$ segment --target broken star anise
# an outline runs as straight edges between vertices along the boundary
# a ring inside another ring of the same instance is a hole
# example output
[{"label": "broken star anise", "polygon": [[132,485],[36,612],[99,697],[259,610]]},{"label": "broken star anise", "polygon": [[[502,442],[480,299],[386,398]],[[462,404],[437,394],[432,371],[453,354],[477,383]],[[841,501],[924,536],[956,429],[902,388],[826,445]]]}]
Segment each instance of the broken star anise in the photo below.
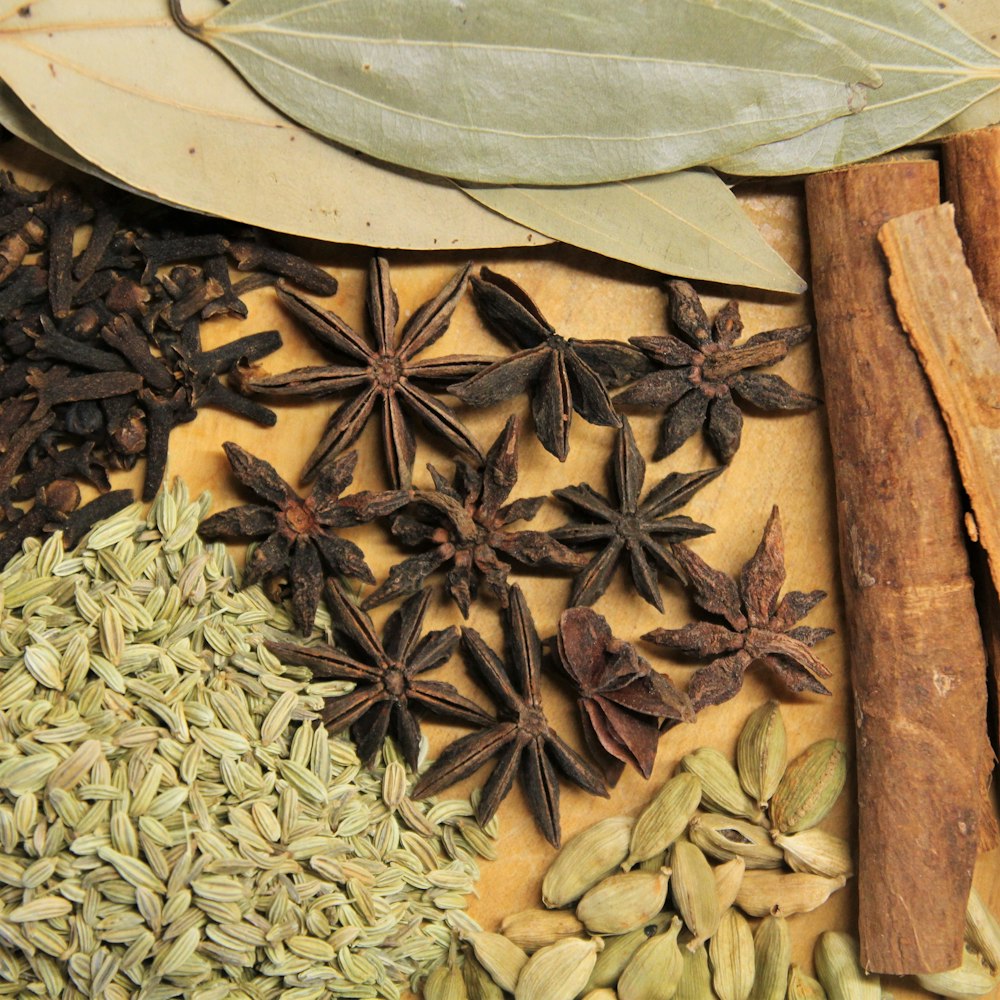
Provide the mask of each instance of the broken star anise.
[{"label": "broken star anise", "polygon": [[382,413],[383,440],[390,482],[393,487],[409,487],[415,451],[411,420],[423,423],[457,449],[480,460],[482,456],[477,443],[453,410],[420,386],[420,382],[439,387],[464,379],[490,364],[495,359],[469,355],[452,355],[416,361],[417,355],[437,341],[447,331],[452,314],[465,289],[470,265],[460,270],[433,299],[418,308],[398,335],[396,330],[399,313],[397,297],[392,289],[388,262],[376,256],[370,265],[368,303],[375,344],[371,345],[338,316],[281,284],[276,291],[283,304],[302,322],[322,346],[349,360],[343,364],[307,367],[271,376],[249,371],[240,383],[245,390],[266,395],[317,398],[348,392],[352,396],[335,411],[304,469],[304,479],[311,480],[325,461],[353,445],[378,404]]},{"label": "broken star anise", "polygon": [[743,567],[738,583],[722,572],[713,569],[690,550],[679,554],[688,577],[692,597],[700,607],[724,620],[725,624],[698,622],[676,629],[660,628],[645,634],[642,638],[695,657],[713,660],[696,671],[686,691],[696,710],[728,701],[740,691],[747,668],[758,662],[769,668],[792,692],[830,693],[821,680],[831,673],[809,648],[833,633],[831,629],[794,625],[827,595],[822,591],[802,592],[790,591],[779,602],[779,593],[785,578],[783,541],[778,507],[774,506],[755,554]]},{"label": "broken star anise", "polygon": [[431,594],[426,590],[412,596],[388,618],[380,640],[369,617],[350,600],[337,580],[330,579],[325,588],[333,624],[343,647],[301,646],[268,640],[267,647],[284,661],[310,667],[316,676],[355,681],[355,691],[327,700],[321,715],[332,734],[349,727],[361,760],[370,765],[388,733],[394,737],[410,769],[417,770],[421,734],[416,712],[422,707],[437,715],[490,727],[495,720],[448,683],[419,679],[419,675],[448,661],[459,639],[456,627],[420,634]]},{"label": "broken star anise", "polygon": [[591,605],[604,593],[619,560],[627,556],[634,585],[644,599],[662,611],[663,607],[657,572],[663,571],[684,581],[678,553],[684,548],[680,540],[711,534],[714,529],[682,515],[669,516],[722,471],[721,467],[685,474],[671,473],[649,490],[644,500],[639,500],[645,476],[646,465],[639,451],[627,419],[623,417],[609,465],[614,487],[614,498],[604,497],[586,483],[555,490],[553,494],[575,509],[570,524],[549,531],[554,538],[570,546],[601,547],[574,579],[570,605]]},{"label": "broken star anise", "polygon": [[360,525],[397,510],[410,499],[407,491],[359,492],[343,498],[341,494],[352,481],[357,458],[356,452],[346,453],[323,468],[308,498],[302,499],[268,462],[253,456],[231,441],[223,444],[233,472],[240,482],[264,500],[267,505],[249,504],[222,511],[205,520],[198,529],[205,539],[232,537],[264,538],[248,558],[245,577],[247,584],[286,576],[291,588],[293,617],[300,632],[307,635],[312,629],[325,574],[342,574],[372,583],[376,582],[359,546],[338,536],[335,529]]},{"label": "broken star anise", "polygon": [[458,455],[452,484],[428,463],[436,489],[415,492],[412,505],[393,519],[392,533],[409,546],[429,542],[434,546],[393,566],[386,582],[364,600],[362,607],[370,608],[422,587],[426,578],[441,566],[448,565],[447,588],[464,616],[468,617],[471,601],[476,598],[482,583],[504,607],[507,603],[509,558],[528,566],[578,570],[587,561],[585,556],[571,550],[543,531],[509,529],[510,523],[534,518],[545,497],[524,498],[505,503],[518,478],[518,419],[512,415],[482,464],[474,464]]},{"label": "broken star anise", "polygon": [[777,363],[786,356],[789,348],[806,340],[810,333],[810,326],[777,329],[757,334],[740,344],[735,344],[743,329],[737,302],[731,301],[722,308],[711,323],[696,292],[689,283],[675,279],[667,283],[671,318],[680,335],[629,338],[660,368],[640,379],[615,397],[615,404],[664,411],[660,440],[653,456],[658,460],[672,453],[703,425],[709,443],[722,462],[730,462],[740,445],[743,417],[736,398],[764,411],[812,409],[821,401],[794,388],[777,375],[749,371]]},{"label": "broken star anise", "polygon": [[498,704],[499,717],[481,730],[452,742],[419,781],[412,792],[416,798],[433,795],[469,775],[494,758],[496,765],[484,786],[475,813],[480,824],[490,821],[519,774],[532,813],[547,840],[558,847],[560,839],[558,772],[591,793],[607,797],[605,783],[597,770],[560,738],[547,721],[541,702],[540,685],[542,647],[529,609],[519,586],[512,586],[505,618],[510,665],[506,665],[473,628],[462,629],[463,648],[470,666],[483,681]]},{"label": "broken star anise", "polygon": [[536,433],[545,448],[563,462],[569,452],[569,432],[574,410],[590,423],[605,426],[619,426],[619,420],[606,389],[620,386],[649,371],[650,365],[641,352],[619,341],[567,339],[557,334],[526,293],[514,281],[485,267],[472,280],[473,299],[486,325],[519,350],[511,356],[498,361],[464,381],[449,388],[452,393],[472,406],[490,406],[530,389]]},{"label": "broken star anise", "polygon": [[662,723],[668,721],[694,722],[695,714],[688,697],[677,689],[666,676],[655,671],[631,644],[615,638],[606,620],[590,608],[576,607],[563,612],[559,620],[556,647],[556,659],[576,690],[585,740],[592,756],[600,762],[608,783],[614,787],[628,763],[648,779],[652,773]]}]

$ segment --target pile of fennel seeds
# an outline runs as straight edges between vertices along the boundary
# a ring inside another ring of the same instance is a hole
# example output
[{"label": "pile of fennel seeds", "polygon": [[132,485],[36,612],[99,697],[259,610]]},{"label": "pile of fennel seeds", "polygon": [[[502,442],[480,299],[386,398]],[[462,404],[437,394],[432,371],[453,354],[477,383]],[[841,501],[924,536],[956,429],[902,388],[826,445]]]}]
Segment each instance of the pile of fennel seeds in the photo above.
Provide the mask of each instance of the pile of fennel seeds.
[{"label": "pile of fennel seeds", "polygon": [[262,641],[292,631],[291,617],[255,587],[238,590],[235,570],[222,545],[205,545],[195,534],[210,498],[192,500],[179,482],[156,498],[146,517],[135,505],[96,526],[73,552],[64,552],[58,532],[43,543],[30,539],[0,577],[0,996],[161,1000],[326,1000],[330,998],[396,998],[444,958],[454,929],[475,929],[463,906],[478,876],[476,856],[492,856],[495,831],[478,828],[469,801],[414,802],[406,795],[413,779],[389,743],[377,768],[363,769],[350,742],[329,736],[317,718],[325,696],[351,690],[344,682],[312,683],[307,669],[280,664]]}]

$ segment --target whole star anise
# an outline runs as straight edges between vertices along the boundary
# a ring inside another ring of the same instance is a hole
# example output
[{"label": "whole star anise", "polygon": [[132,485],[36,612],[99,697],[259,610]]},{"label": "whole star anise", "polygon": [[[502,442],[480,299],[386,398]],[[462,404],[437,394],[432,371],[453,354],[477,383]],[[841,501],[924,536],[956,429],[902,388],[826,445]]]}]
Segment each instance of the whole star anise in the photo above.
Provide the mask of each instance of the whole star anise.
[{"label": "whole star anise", "polygon": [[561,739],[548,722],[541,703],[540,684],[542,647],[529,609],[519,586],[513,585],[505,615],[509,665],[504,663],[473,628],[462,628],[462,642],[469,666],[480,676],[497,703],[499,718],[482,730],[452,742],[420,780],[413,792],[414,797],[433,795],[476,771],[492,759],[497,761],[483,788],[476,812],[480,824],[490,821],[519,773],[530,809],[547,840],[558,847],[560,839],[558,772],[591,793],[607,797],[606,785],[596,769]]},{"label": "whole star anise", "polygon": [[369,609],[422,587],[426,578],[441,566],[448,565],[447,588],[466,619],[482,583],[504,607],[507,603],[509,558],[528,566],[580,569],[587,558],[567,548],[543,531],[509,529],[510,523],[534,518],[545,497],[523,498],[504,504],[517,481],[519,421],[512,415],[480,466],[457,456],[452,484],[429,463],[435,490],[415,491],[412,504],[393,519],[392,532],[408,546],[429,542],[433,547],[392,567],[387,581],[365,599],[362,606]]},{"label": "whole star anise", "polygon": [[721,467],[686,474],[671,473],[649,491],[643,501],[639,500],[645,476],[646,465],[638,449],[628,421],[624,417],[609,464],[615,497],[604,497],[586,483],[555,490],[553,494],[575,509],[570,524],[549,531],[554,538],[571,546],[601,547],[575,578],[570,600],[571,605],[591,605],[604,593],[619,561],[627,556],[634,586],[646,601],[663,611],[657,572],[662,571],[685,580],[678,554],[684,547],[679,541],[712,533],[714,529],[682,515],[669,516],[722,471]]},{"label": "whole star anise", "polygon": [[352,602],[335,579],[326,582],[326,595],[335,629],[343,647],[305,646],[269,641],[266,646],[282,660],[310,667],[316,676],[354,681],[356,686],[352,693],[328,699],[321,715],[333,734],[349,727],[362,761],[370,765],[388,733],[393,736],[411,770],[417,768],[421,732],[416,712],[422,707],[433,714],[483,726],[493,725],[496,720],[448,683],[420,679],[419,675],[448,661],[460,637],[455,626],[421,635],[431,593],[426,590],[412,596],[388,618],[380,640],[369,617]]},{"label": "whole star anise", "polygon": [[438,340],[448,328],[454,310],[465,289],[471,264],[460,270],[434,298],[418,308],[398,335],[396,331],[399,311],[386,259],[373,258],[369,275],[368,309],[374,334],[374,348],[339,317],[306,297],[279,285],[278,298],[302,322],[321,345],[348,359],[346,364],[306,367],[275,375],[244,373],[242,388],[263,395],[320,398],[349,391],[353,395],[332,414],[322,438],[307,461],[303,475],[308,482],[327,459],[351,447],[377,406],[381,406],[384,446],[390,482],[395,487],[409,487],[416,446],[409,420],[421,422],[463,453],[482,459],[477,443],[453,410],[418,384],[441,387],[475,374],[495,359],[469,355],[452,355],[419,361],[416,356]]},{"label": "whole star anise", "polygon": [[558,662],[576,690],[585,739],[592,756],[600,762],[608,783],[614,787],[627,764],[633,765],[646,779],[652,774],[662,723],[666,721],[694,722],[695,714],[688,697],[677,689],[666,676],[655,671],[631,644],[615,638],[606,620],[590,608],[576,607],[564,611],[559,620],[556,646]]},{"label": "whole star anise", "polygon": [[649,370],[649,364],[641,352],[618,341],[567,339],[557,334],[525,292],[512,280],[483,266],[479,276],[472,279],[473,299],[486,325],[519,350],[510,357],[497,361],[449,390],[472,406],[491,406],[527,390],[531,391],[536,433],[545,448],[563,462],[569,451],[569,432],[574,410],[590,423],[606,426],[619,426],[619,420],[606,389],[621,386]]},{"label": "whole star anise", "polygon": [[630,338],[659,368],[615,396],[615,404],[664,411],[660,440],[653,456],[658,460],[672,453],[703,425],[707,439],[722,462],[730,462],[740,445],[743,417],[736,398],[764,411],[812,409],[821,401],[794,388],[777,375],[749,371],[774,364],[785,357],[789,348],[809,338],[810,326],[777,329],[757,334],[737,346],[735,342],[743,330],[738,304],[731,300],[710,322],[696,292],[689,283],[675,279],[667,283],[671,317],[680,335]]},{"label": "whole star anise", "polygon": [[785,578],[783,541],[778,506],[774,506],[755,554],[743,567],[738,583],[722,572],[713,569],[690,550],[678,554],[688,577],[692,597],[699,606],[724,620],[725,624],[698,622],[676,629],[659,628],[645,634],[642,638],[698,658],[709,659],[713,662],[696,670],[686,692],[696,710],[727,701],[740,691],[746,671],[758,661],[770,670],[793,692],[830,693],[821,680],[831,673],[809,648],[833,633],[833,629],[793,626],[827,595],[822,591],[802,592],[790,591],[779,602],[779,593]]},{"label": "whole star anise", "polygon": [[267,505],[249,504],[224,510],[203,521],[198,531],[207,539],[239,537],[264,538],[248,558],[245,577],[247,584],[285,576],[291,585],[293,614],[298,630],[307,635],[312,629],[325,574],[342,574],[372,583],[376,582],[359,546],[337,535],[336,529],[364,524],[398,509],[410,500],[408,491],[360,492],[341,498],[341,494],[351,482],[358,456],[354,451],[342,455],[322,468],[310,495],[303,500],[268,462],[253,456],[231,441],[223,444],[233,472],[240,482],[264,500]]}]

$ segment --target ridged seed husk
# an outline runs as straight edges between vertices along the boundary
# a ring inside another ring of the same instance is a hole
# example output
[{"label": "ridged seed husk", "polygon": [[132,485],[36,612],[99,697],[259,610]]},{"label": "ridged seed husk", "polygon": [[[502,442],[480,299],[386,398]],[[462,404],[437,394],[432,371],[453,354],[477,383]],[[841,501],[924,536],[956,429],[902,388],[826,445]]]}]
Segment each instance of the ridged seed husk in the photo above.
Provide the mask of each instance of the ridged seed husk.
[{"label": "ridged seed husk", "polygon": [[665,932],[650,939],[641,945],[622,973],[616,988],[619,1000],[672,1000],[683,969],[682,955],[676,940],[682,927],[680,919],[675,917],[670,926]]},{"label": "ridged seed husk", "polygon": [[769,915],[762,920],[754,935],[755,963],[755,979],[749,1000],[785,1000],[786,991],[791,961],[791,940],[787,922],[782,915]]},{"label": "ridged seed husk", "polygon": [[720,915],[735,903],[746,869],[746,865],[742,858],[734,858],[715,867],[713,873],[716,885],[716,892]]},{"label": "ridged seed husk", "polygon": [[798,967],[793,965],[789,977],[787,991],[787,1000],[828,1000],[827,994],[819,982],[805,973]]},{"label": "ridged seed husk", "polygon": [[578,935],[584,930],[583,924],[572,912],[559,910],[531,909],[507,916],[501,923],[500,932],[529,954],[543,947],[550,945],[563,938]]},{"label": "ridged seed husk", "polygon": [[590,991],[584,994],[582,1000],[618,1000],[618,995],[614,989],[606,988],[599,988]]},{"label": "ridged seed husk", "polygon": [[462,968],[468,1000],[504,1000],[503,992],[486,970],[476,958],[474,954],[466,954]]},{"label": "ridged seed husk", "polygon": [[690,946],[696,946],[706,940],[716,931],[721,915],[717,894],[715,875],[704,854],[697,846],[684,839],[674,842],[671,854],[671,893],[677,909],[694,938]]},{"label": "ridged seed husk", "polygon": [[515,1000],[573,1000],[583,991],[595,964],[600,940],[567,938],[541,949],[529,958],[519,977],[515,991]]},{"label": "ridged seed husk", "polygon": [[775,793],[785,772],[787,764],[787,736],[778,701],[771,700],[754,711],[747,720],[737,742],[737,766],[740,782],[747,793],[762,809]]},{"label": "ridged seed husk", "polygon": [[844,839],[816,828],[812,828],[795,834],[775,834],[773,838],[775,844],[782,849],[787,864],[794,871],[834,877],[851,877],[854,873],[850,844]]},{"label": "ridged seed husk", "polygon": [[593,970],[585,988],[589,990],[613,987],[617,982],[622,972],[634,954],[648,939],[661,932],[671,921],[672,915],[668,913],[661,913],[638,929],[619,935],[608,937],[605,941],[603,950],[599,953]]},{"label": "ridged seed husk", "polygon": [[780,848],[775,846],[768,831],[762,827],[744,820],[734,818],[718,813],[706,813],[695,816],[689,824],[688,833],[689,839],[711,857],[721,861],[742,858],[747,868],[760,869],[781,868],[784,864],[784,855]]},{"label": "ridged seed husk", "polygon": [[1000,973],[1000,922],[985,905],[974,887],[968,900],[966,916],[966,939],[976,951],[980,953],[995,973]]},{"label": "ridged seed husk", "polygon": [[693,774],[682,772],[667,781],[654,798],[639,815],[632,830],[631,839],[628,855],[622,864],[623,870],[627,871],[641,862],[669,848],[675,839],[682,834],[698,807],[702,793],[700,780]]},{"label": "ridged seed husk", "polygon": [[427,977],[424,983],[422,993],[424,1000],[469,1000],[463,977],[462,970],[456,965],[449,964],[437,967]]},{"label": "ridged seed husk", "polygon": [[528,960],[528,955],[519,947],[503,935],[482,931],[467,934],[467,940],[471,945],[478,960],[497,984],[506,992],[513,992],[521,972]]},{"label": "ridged seed husk", "polygon": [[916,976],[917,982],[930,993],[955,1000],[964,1000],[993,994],[1000,982],[984,964],[980,957],[972,952],[967,947],[963,949],[963,959],[961,965],[953,970],[932,974],[920,974]]},{"label": "ridged seed husk", "polygon": [[842,932],[829,931],[822,934],[817,940],[814,952],[814,962],[818,976],[829,1000],[881,1000],[881,984],[879,975],[867,975],[861,968],[857,941],[850,935]]},{"label": "ridged seed husk", "polygon": [[811,911],[824,904],[832,893],[842,888],[846,882],[845,877],[832,878],[804,873],[786,873],[760,870],[762,871],[746,871],[735,904],[750,916],[762,917],[772,913],[780,913],[786,917]]},{"label": "ridged seed husk", "polygon": [[703,808],[758,822],[762,819],[762,809],[744,791],[736,771],[725,756],[713,747],[702,747],[684,756],[680,762],[681,770],[695,775],[700,780],[702,789],[701,803]]},{"label": "ridged seed husk", "polygon": [[702,943],[692,950],[686,947],[681,946],[682,971],[673,1000],[710,1000],[714,995],[712,989],[707,947]]},{"label": "ridged seed husk", "polygon": [[729,909],[723,914],[718,930],[709,943],[709,954],[712,971],[712,983],[719,1000],[748,1000],[755,976],[755,956],[752,932],[746,919],[734,909]]},{"label": "ridged seed husk", "polygon": [[594,824],[573,837],[560,849],[545,875],[542,886],[542,901],[547,908],[559,908],[575,902],[591,888],[618,869],[628,854],[634,822],[631,817],[611,817]]},{"label": "ridged seed husk", "polygon": [[782,833],[794,833],[810,828],[825,818],[841,794],[846,780],[847,766],[845,745],[834,739],[825,739],[811,745],[789,765],[770,803],[770,817],[773,828]]},{"label": "ridged seed husk", "polygon": [[576,915],[593,934],[622,934],[642,926],[663,909],[669,883],[669,870],[665,869],[657,873],[636,871],[611,875],[586,893],[577,906]]}]

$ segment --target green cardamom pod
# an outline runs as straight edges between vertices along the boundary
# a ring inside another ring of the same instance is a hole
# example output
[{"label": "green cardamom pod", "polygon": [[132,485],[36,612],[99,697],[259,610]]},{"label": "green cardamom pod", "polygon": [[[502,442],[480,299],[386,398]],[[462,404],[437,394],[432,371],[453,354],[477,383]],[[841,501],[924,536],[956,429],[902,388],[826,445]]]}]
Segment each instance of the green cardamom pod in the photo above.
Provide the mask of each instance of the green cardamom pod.
[{"label": "green cardamom pod", "polygon": [[735,903],[746,869],[746,865],[742,858],[734,858],[715,867],[713,873],[716,885],[716,892],[720,915]]},{"label": "green cardamom pod", "polygon": [[616,988],[619,1000],[672,1000],[683,969],[682,955],[676,941],[682,925],[680,919],[675,917],[665,932],[650,939],[639,948],[622,973]]},{"label": "green cardamom pod", "polygon": [[528,960],[527,953],[501,934],[479,931],[467,935],[467,939],[471,945],[476,957],[497,985],[507,992],[513,992],[522,969]]},{"label": "green cardamom pod", "polygon": [[721,915],[718,899],[714,872],[700,849],[688,840],[680,839],[673,844],[671,856],[671,892],[680,915],[693,936],[692,945],[697,945],[707,940],[716,931]]},{"label": "green cardamom pod", "polygon": [[680,762],[680,770],[693,774],[699,778],[702,788],[701,804],[706,809],[748,819],[752,822],[760,822],[763,814],[761,808],[747,796],[742,787],[737,773],[726,757],[714,748],[702,747],[684,756]]},{"label": "green cardamom pod", "polygon": [[712,983],[719,1000],[748,1000],[755,976],[755,957],[753,937],[748,923],[735,909],[729,909],[723,915],[718,929],[709,944],[709,954],[712,971]]},{"label": "green cardamom pod", "polygon": [[466,953],[462,970],[468,997],[468,1000],[503,1000],[503,992],[473,954]]},{"label": "green cardamom pod", "polygon": [[667,781],[638,817],[633,828],[628,855],[622,864],[622,869],[626,872],[637,864],[667,849],[684,831],[695,812],[701,799],[702,790],[699,778],[683,771]]},{"label": "green cardamom pod", "polygon": [[628,854],[633,825],[632,817],[612,817],[597,822],[570,839],[557,854],[545,875],[542,886],[542,901],[547,908],[559,908],[574,902],[619,867]]},{"label": "green cardamom pod", "polygon": [[499,932],[512,941],[529,954],[563,938],[580,934],[583,930],[583,924],[569,911],[539,909],[529,909],[503,918]]},{"label": "green cardamom pod", "polygon": [[822,934],[815,943],[814,962],[818,976],[830,1000],[881,1000],[881,984],[879,975],[867,975],[861,967],[857,942],[851,935],[841,932],[829,931]]},{"label": "green cardamom pod", "polygon": [[621,934],[641,927],[662,910],[666,899],[670,873],[668,868],[655,873],[634,871],[610,876],[588,891],[578,903],[576,914],[590,932],[598,934]]},{"label": "green cardamom pod", "polygon": [[573,1000],[583,991],[596,961],[597,950],[601,943],[599,939],[566,938],[540,949],[531,956],[521,971],[514,994],[516,1000]]},{"label": "green cardamom pod", "polygon": [[762,827],[747,821],[733,818],[717,813],[698,814],[690,821],[688,832],[689,839],[711,857],[723,861],[741,857],[747,868],[781,868],[784,864],[784,855],[780,848],[774,845],[767,830]]},{"label": "green cardamom pod", "polygon": [[1000,973],[1000,922],[986,906],[977,891],[973,887],[968,902],[966,916],[966,938],[973,948],[981,954],[995,973]]},{"label": "green cardamom pod", "polygon": [[828,1000],[826,993],[819,982],[806,974],[797,966],[793,965],[789,976],[787,992],[787,1000]]},{"label": "green cardamom pod", "polygon": [[795,833],[816,825],[829,813],[843,789],[846,779],[847,767],[845,746],[837,740],[828,739],[815,742],[789,765],[770,802],[770,815],[773,828],[780,833]]},{"label": "green cardamom pod", "polygon": [[582,1000],[618,1000],[618,995],[614,989],[606,988],[599,988],[590,991],[584,994]]},{"label": "green cardamom pod", "polygon": [[711,1000],[715,995],[712,989],[707,948],[703,943],[692,949],[688,946],[681,948],[682,964],[682,971],[673,1000]]},{"label": "green cardamom pod", "polygon": [[758,708],[747,720],[737,742],[737,765],[740,782],[747,793],[762,809],[774,794],[784,774],[787,763],[787,736],[778,701],[771,700]]},{"label": "green cardamom pod", "polygon": [[755,979],[749,1000],[785,1000],[791,960],[791,938],[785,918],[779,914],[765,916],[754,935],[755,963]]},{"label": "green cardamom pod", "polygon": [[585,989],[590,990],[613,987],[617,982],[622,972],[639,947],[650,938],[659,933],[671,922],[672,914],[661,913],[638,929],[619,935],[609,937],[605,942],[603,950],[599,952],[595,966],[587,983]]},{"label": "green cardamom pod", "polygon": [[834,877],[850,877],[854,871],[850,845],[846,840],[815,827],[795,834],[775,834],[773,838],[774,844],[782,849],[786,863],[794,871]]},{"label": "green cardamom pod", "polygon": [[825,903],[831,894],[846,885],[845,877],[831,878],[803,873],[787,873],[759,870],[745,872],[736,900],[736,905],[750,916],[763,917],[771,913],[778,912],[788,917],[796,914],[810,912]]},{"label": "green cardamom pod", "polygon": [[469,1000],[463,977],[462,970],[450,960],[446,965],[437,966],[427,977],[424,983],[422,993],[425,1000]]},{"label": "green cardamom pod", "polygon": [[1000,980],[991,973],[979,956],[964,947],[962,963],[954,969],[944,972],[932,974],[918,974],[916,978],[921,987],[931,993],[956,1000],[963,1000],[986,996],[994,993]]}]

